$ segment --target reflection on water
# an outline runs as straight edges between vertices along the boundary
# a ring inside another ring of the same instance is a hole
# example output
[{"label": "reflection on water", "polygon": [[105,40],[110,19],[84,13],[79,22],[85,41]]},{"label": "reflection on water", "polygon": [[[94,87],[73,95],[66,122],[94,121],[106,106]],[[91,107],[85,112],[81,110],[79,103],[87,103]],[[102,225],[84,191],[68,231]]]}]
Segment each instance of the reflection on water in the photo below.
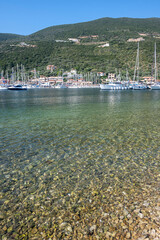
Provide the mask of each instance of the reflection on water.
[{"label": "reflection on water", "polygon": [[1,237],[9,239],[97,239],[136,239],[143,237],[153,239],[159,236],[160,204],[159,187],[160,129],[159,92],[153,91],[136,92],[132,91],[107,92],[96,89],[81,89],[77,90],[63,89],[37,89],[23,92],[0,92],[0,110],[1,116],[0,123],[1,137],[0,146],[1,155],[0,174],[0,203]]}]

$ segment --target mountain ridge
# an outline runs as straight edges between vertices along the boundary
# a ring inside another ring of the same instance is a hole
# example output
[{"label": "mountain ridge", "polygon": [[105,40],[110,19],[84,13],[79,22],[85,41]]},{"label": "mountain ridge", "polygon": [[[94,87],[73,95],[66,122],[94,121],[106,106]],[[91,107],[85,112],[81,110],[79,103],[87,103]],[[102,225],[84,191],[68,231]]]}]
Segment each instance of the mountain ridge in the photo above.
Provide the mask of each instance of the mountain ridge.
[{"label": "mountain ridge", "polygon": [[115,18],[104,17],[104,18],[95,19],[95,20],[77,23],[67,24],[55,25],[44,28],[28,35],[24,35],[9,33],[0,33],[0,41],[5,41],[9,40],[14,41],[25,40],[31,41],[34,40],[56,40],[54,39],[60,37],[64,39],[68,37],[77,37],[81,35],[90,34],[106,34],[108,30],[109,31],[117,30],[119,29],[123,30],[136,31],[148,31],[152,32],[156,31],[156,32],[160,33],[160,27],[159,29],[160,22],[160,18],[131,18],[127,17]]}]

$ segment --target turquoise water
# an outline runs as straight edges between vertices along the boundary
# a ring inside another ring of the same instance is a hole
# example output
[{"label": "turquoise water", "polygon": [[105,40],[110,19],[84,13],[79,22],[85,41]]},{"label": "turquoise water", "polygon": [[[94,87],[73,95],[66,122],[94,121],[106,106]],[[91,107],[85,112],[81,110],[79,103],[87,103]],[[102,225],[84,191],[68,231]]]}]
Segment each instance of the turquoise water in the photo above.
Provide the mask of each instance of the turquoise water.
[{"label": "turquoise water", "polygon": [[1,153],[0,168],[0,236],[7,239],[98,239],[128,239],[137,239],[142,236],[145,228],[152,240],[153,228],[157,237],[158,231],[160,195],[159,190],[160,170],[160,91],[124,91],[110,92],[97,89],[36,89],[20,92],[0,91],[0,149]]}]

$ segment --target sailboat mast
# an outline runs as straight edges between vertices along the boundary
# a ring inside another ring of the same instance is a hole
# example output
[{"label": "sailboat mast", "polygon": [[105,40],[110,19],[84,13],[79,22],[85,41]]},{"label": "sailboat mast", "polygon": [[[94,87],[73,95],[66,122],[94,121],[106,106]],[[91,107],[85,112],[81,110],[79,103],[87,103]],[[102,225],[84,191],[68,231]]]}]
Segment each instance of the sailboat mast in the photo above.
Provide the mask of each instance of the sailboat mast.
[{"label": "sailboat mast", "polygon": [[7,86],[8,84],[8,69],[6,73],[7,81]]},{"label": "sailboat mast", "polygon": [[12,84],[14,84],[14,68],[12,66],[12,73],[11,77],[12,81]]},{"label": "sailboat mast", "polygon": [[126,81],[129,81],[129,76],[128,69],[126,69]]},{"label": "sailboat mast", "polygon": [[136,61],[135,65],[134,74],[133,81],[135,81],[137,77],[137,81],[139,81],[139,43],[138,41],[138,46],[137,50]]},{"label": "sailboat mast", "polygon": [[138,45],[137,56],[137,81],[139,81],[139,43],[138,41]]},{"label": "sailboat mast", "polygon": [[157,69],[156,56],[156,41],[155,43],[155,51],[154,56],[155,54],[154,58],[155,56],[155,83],[157,79]]},{"label": "sailboat mast", "polygon": [[19,85],[19,65],[17,63],[17,79]]}]

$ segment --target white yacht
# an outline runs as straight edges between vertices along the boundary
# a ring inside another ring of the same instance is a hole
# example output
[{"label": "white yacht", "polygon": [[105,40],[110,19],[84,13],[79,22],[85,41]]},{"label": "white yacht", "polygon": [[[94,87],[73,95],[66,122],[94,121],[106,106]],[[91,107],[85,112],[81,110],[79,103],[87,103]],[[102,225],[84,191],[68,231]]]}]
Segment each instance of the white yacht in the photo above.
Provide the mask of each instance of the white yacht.
[{"label": "white yacht", "polygon": [[0,90],[7,90],[7,87],[5,86],[0,85]]},{"label": "white yacht", "polygon": [[69,88],[67,86],[63,84],[58,84],[60,85],[55,86],[55,88],[62,89]]},{"label": "white yacht", "polygon": [[113,81],[105,84],[100,84],[100,89],[103,90],[125,90],[129,88],[124,84],[123,83],[118,81],[116,82]]},{"label": "white yacht", "polygon": [[68,88],[75,89],[79,88],[79,86],[77,85],[68,85]]},{"label": "white yacht", "polygon": [[151,89],[154,90],[160,90],[160,83],[156,83],[152,85],[151,84]]},{"label": "white yacht", "polygon": [[148,85],[141,84],[139,83],[135,83],[137,84],[133,84],[133,90],[145,90],[149,88],[149,87],[146,86]]}]

